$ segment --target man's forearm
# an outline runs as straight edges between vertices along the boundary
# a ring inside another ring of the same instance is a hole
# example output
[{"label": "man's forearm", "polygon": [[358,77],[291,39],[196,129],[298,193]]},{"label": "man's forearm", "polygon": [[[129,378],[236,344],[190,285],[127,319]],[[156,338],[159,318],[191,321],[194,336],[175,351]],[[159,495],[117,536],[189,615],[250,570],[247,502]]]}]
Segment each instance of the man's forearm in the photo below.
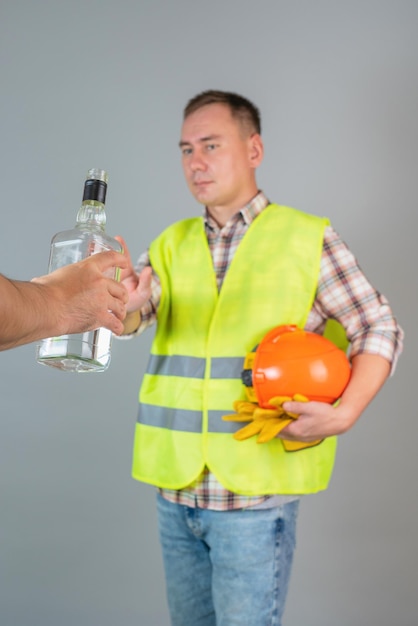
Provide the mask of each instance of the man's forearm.
[{"label": "man's forearm", "polygon": [[53,310],[48,305],[45,292],[47,288],[43,286],[24,281],[16,281],[10,280],[0,275],[0,318],[1,322],[0,337],[0,350],[4,350],[37,340],[48,334],[49,327],[53,325]]},{"label": "man's forearm", "polygon": [[298,417],[278,434],[280,438],[298,441],[310,442],[320,440],[335,435],[341,435],[351,429],[387,379],[390,371],[390,362],[381,356],[363,353],[353,357],[352,362],[352,372],[350,380],[337,406],[313,401],[304,403],[292,401],[283,403],[284,410],[290,413],[296,413]]},{"label": "man's forearm", "polygon": [[346,389],[342,395],[338,408],[339,413],[347,416],[346,431],[352,427],[368,405],[373,399],[381,388],[389,375],[391,366],[390,362],[381,356],[368,353],[363,353],[352,357],[352,370],[351,377]]}]

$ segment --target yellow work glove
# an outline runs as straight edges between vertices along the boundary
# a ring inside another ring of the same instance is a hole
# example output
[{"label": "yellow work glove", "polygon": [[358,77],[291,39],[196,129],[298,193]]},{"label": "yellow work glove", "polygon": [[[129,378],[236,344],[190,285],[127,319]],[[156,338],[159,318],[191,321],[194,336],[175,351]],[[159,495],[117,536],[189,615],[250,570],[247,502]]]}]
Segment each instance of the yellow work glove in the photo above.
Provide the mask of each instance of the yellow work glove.
[{"label": "yellow work glove", "polygon": [[[236,432],[233,436],[236,440],[241,441],[258,434],[257,443],[265,443],[270,441],[277,436],[279,432],[294,420],[298,418],[298,414],[288,413],[283,409],[282,404],[287,401],[307,402],[310,400],[301,394],[295,394],[293,398],[286,396],[278,396],[269,400],[269,404],[275,409],[264,409],[257,404],[245,401],[235,401],[234,406],[235,414],[223,416],[223,419],[227,421],[248,422],[248,424]],[[319,441],[307,443],[282,440],[285,449],[289,451],[295,451],[307,447],[317,445]]]}]

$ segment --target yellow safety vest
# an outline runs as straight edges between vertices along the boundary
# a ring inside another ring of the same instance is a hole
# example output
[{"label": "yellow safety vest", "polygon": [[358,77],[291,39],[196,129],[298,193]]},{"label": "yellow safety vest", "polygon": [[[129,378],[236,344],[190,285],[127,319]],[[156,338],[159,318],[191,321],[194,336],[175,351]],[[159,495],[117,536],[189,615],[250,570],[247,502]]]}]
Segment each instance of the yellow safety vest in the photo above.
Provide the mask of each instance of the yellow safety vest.
[{"label": "yellow safety vest", "polygon": [[245,495],[312,493],[326,488],[331,476],[336,447],[336,437],[327,439],[317,446],[296,452],[286,452],[279,438],[265,444],[257,444],[255,438],[237,442],[231,435],[244,424],[223,421],[221,416],[232,413],[234,400],[245,399],[245,390],[240,377],[245,357],[272,327],[282,324],[295,324],[303,329],[315,298],[322,251],[324,230],[329,221],[283,206],[269,205],[255,220],[241,241],[219,293],[202,218],[194,218],[181,221],[169,227],[150,245],[150,263],[161,280],[162,294],[157,316],[157,329],[139,396],[140,404],[135,434],[132,472],[134,478],[163,488],[180,489],[190,485],[206,466],[228,490]]}]

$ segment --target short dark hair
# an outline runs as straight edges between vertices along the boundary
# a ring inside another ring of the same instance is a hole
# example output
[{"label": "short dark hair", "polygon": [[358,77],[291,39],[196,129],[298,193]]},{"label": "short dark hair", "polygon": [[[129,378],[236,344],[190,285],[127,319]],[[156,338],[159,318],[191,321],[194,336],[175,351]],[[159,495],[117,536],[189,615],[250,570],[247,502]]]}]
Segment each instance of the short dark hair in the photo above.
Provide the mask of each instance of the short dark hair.
[{"label": "short dark hair", "polygon": [[217,90],[208,90],[198,94],[189,100],[183,111],[183,118],[184,120],[192,113],[204,106],[212,104],[224,104],[229,107],[232,116],[240,123],[244,130],[250,134],[255,133],[261,134],[261,118],[259,110],[253,103],[246,98],[236,93]]}]

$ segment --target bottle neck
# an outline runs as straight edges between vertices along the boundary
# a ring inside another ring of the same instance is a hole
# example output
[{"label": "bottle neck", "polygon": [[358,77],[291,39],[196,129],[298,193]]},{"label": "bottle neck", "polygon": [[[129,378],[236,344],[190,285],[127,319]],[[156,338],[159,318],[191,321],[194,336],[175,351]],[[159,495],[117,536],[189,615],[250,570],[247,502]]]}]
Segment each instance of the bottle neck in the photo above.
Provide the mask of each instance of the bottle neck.
[{"label": "bottle neck", "polygon": [[82,204],[78,212],[76,223],[76,228],[80,228],[105,231],[106,222],[105,205],[107,189],[107,176],[105,172],[101,170],[89,170],[87,178],[84,185]]},{"label": "bottle neck", "polygon": [[81,228],[98,229],[104,232],[106,223],[106,216],[104,203],[92,199],[83,201],[77,215],[76,228]]}]

